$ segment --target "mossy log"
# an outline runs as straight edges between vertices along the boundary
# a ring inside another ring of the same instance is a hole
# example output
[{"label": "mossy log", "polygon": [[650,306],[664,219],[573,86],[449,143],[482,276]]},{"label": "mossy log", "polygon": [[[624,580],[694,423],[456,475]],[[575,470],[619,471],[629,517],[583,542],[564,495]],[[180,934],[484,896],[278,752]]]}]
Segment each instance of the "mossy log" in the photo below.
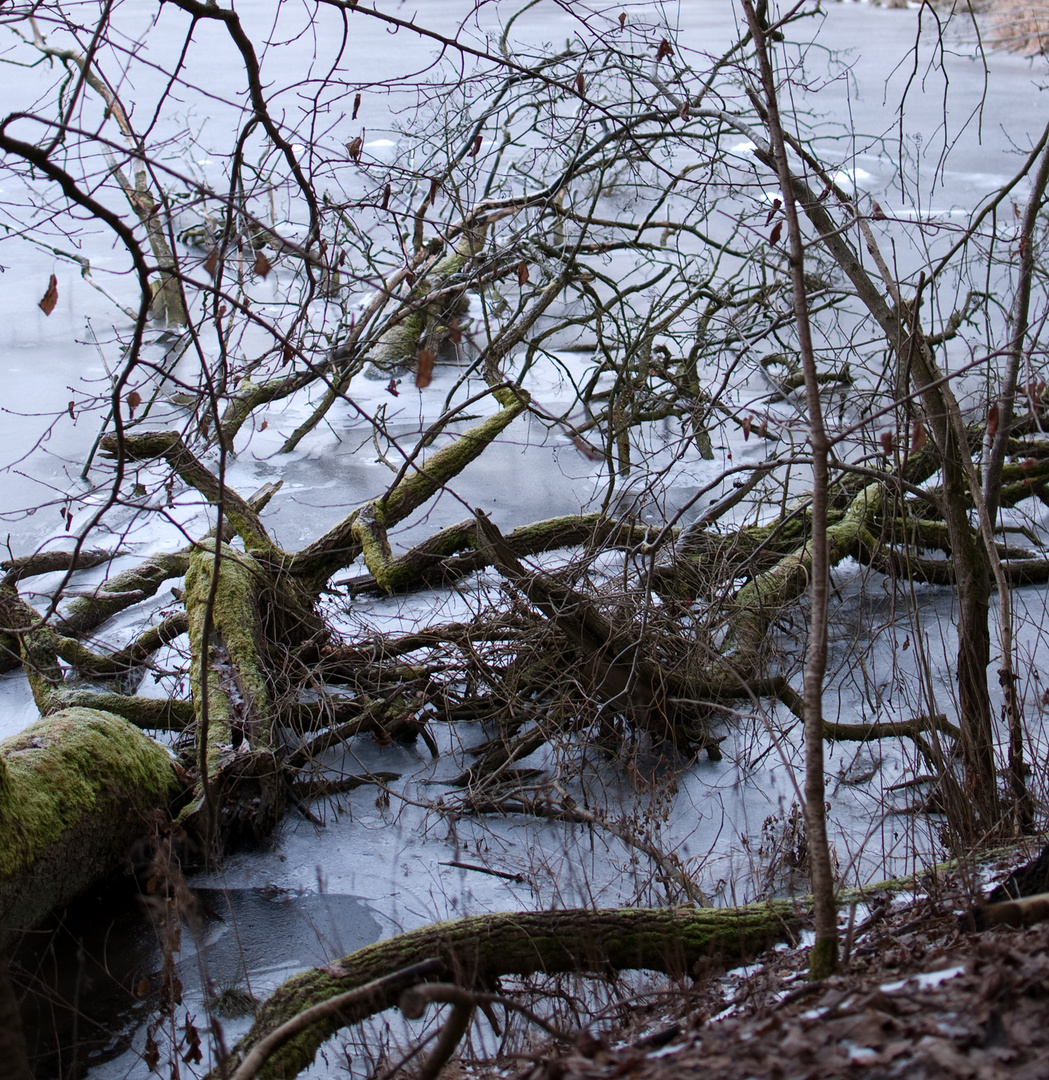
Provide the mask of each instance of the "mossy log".
[{"label": "mossy log", "polygon": [[[699,908],[587,910],[481,915],[426,927],[366,947],[323,968],[307,971],[285,982],[260,1008],[253,1026],[221,1068],[213,1070],[208,1080],[230,1075],[247,1052],[276,1027],[314,1005],[425,960],[438,961],[428,980],[453,982],[464,988],[484,987],[501,976],[568,973],[608,974],[627,969],[655,970],[676,977],[687,977],[711,958],[733,961],[755,954],[772,943],[794,937],[799,919],[789,902],[724,909]],[[322,1043],[340,1029],[396,1005],[400,987],[378,988],[375,993],[316,1023],[276,1050],[258,1076],[289,1080],[310,1065]]]},{"label": "mossy log", "polygon": [[17,932],[38,924],[52,909],[65,904],[126,860],[135,842],[147,835],[184,790],[169,753],[134,726],[115,716],[85,708],[73,708],[45,718],[0,743],[0,948]]}]

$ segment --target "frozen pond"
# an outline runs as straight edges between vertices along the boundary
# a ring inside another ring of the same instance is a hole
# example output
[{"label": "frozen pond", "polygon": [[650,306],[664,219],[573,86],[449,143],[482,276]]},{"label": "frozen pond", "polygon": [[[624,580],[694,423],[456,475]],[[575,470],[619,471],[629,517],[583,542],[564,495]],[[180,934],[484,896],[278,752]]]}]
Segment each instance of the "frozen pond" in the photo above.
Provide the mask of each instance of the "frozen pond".
[{"label": "frozen pond", "polygon": [[[186,1009],[203,1015],[211,984],[246,983],[260,999],[297,968],[321,963],[378,937],[467,913],[556,906],[654,904],[682,899],[633,835],[689,876],[713,903],[730,903],[805,886],[791,878],[802,773],[797,722],[781,710],[746,710],[726,735],[719,762],[702,758],[676,775],[654,754],[615,769],[596,755],[565,790],[603,819],[605,828],[518,816],[440,814],[462,745],[482,741],[483,731],[432,724],[443,757],[435,762],[426,747],[358,741],[327,763],[351,773],[401,773],[388,798],[369,785],[314,808],[320,823],[293,812],[265,849],[234,854],[219,871],[193,880],[215,898],[211,937],[187,946]],[[796,105],[811,110],[818,146],[837,169],[837,182],[868,192],[895,221],[885,229],[902,273],[926,257],[926,236],[910,220],[962,225],[981,201],[1010,178],[1042,129],[1034,108],[1045,64],[995,52],[978,57],[956,19],[941,46],[930,31],[915,48],[917,13],[838,3],[796,30],[817,38],[807,51],[811,78]],[[80,477],[106,413],[81,405],[106,392],[130,324],[73,261],[41,245],[9,238],[0,245],[5,318],[0,328],[0,517],[13,555],[68,541],[94,516],[105,488]],[[495,410],[468,356],[440,367],[422,392],[405,376],[394,396],[386,381],[356,377],[347,396],[290,454],[279,453],[284,440],[310,416],[323,387],[259,409],[237,439],[225,481],[246,497],[266,482],[284,481],[262,518],[281,547],[297,550],[389,484],[392,441],[412,446],[448,406],[478,395],[469,417]],[[856,723],[885,706],[906,715],[926,712],[930,694],[951,713],[956,645],[949,592],[916,585],[906,603],[847,563],[838,574],[826,716]],[[526,414],[431,503],[389,536],[398,551],[483,509],[504,533],[531,521],[600,508],[608,491],[607,465],[580,452],[563,431]],[[913,778],[917,763],[895,743],[868,747],[842,743],[827,747],[832,839],[842,880],[848,885],[903,874],[942,853],[935,819],[890,811],[914,800],[889,790]],[[244,92],[239,59],[217,26],[202,27],[179,84],[150,131],[174,173],[221,184],[221,168],[208,152],[227,152]],[[332,62],[343,24],[333,11],[255,1],[237,8],[262,51],[262,75],[289,124],[301,123],[318,145],[339,146],[352,129],[346,116],[307,109]],[[365,152],[392,160],[435,46],[372,19],[353,19],[353,81],[392,80],[403,65],[404,85],[363,104]],[[713,459],[676,452],[653,425],[645,474],[616,497],[643,520],[660,526],[735,461],[759,463],[764,449],[738,435],[715,447]],[[499,596],[495,571],[467,579],[460,588],[385,599],[333,590],[328,613],[346,634],[393,633],[465,617]],[[173,60],[164,51],[182,40],[187,19],[173,7],[138,0],[118,5],[114,17],[128,51],[113,67],[126,72],[121,94],[145,118]],[[129,558],[180,547],[209,528],[208,508],[188,490],[147,516],[131,501],[110,511],[98,543],[118,542]],[[660,4],[683,53],[716,55],[738,37],[730,3]],[[124,261],[98,226],[87,219],[73,241],[52,232],[53,248],[90,260],[93,275],[126,306],[135,300]],[[426,24],[479,45],[495,39],[515,4],[489,3],[473,18],[468,0],[431,0],[421,7]],[[550,415],[569,409],[588,359],[566,349],[536,363],[526,378],[532,398]],[[1049,666],[1042,635],[1044,593],[1032,588],[1018,593],[1019,651],[1029,662],[1025,698],[1041,703],[1037,671]],[[6,110],[31,109],[57,77],[42,64],[31,70],[0,67]],[[37,716],[25,678],[18,672],[0,677],[0,737],[15,732]],[[514,25],[525,40],[558,43],[573,32],[573,18],[558,5],[544,5]],[[166,591],[102,628],[104,640],[126,642],[172,602]],[[96,1068],[97,1077],[145,1077],[145,1025],[135,1018],[132,1050]],[[256,288],[252,303],[269,315],[279,309],[288,282],[277,273]],[[557,776],[571,740],[517,763]],[[185,425],[185,408],[162,394],[151,408],[156,427]],[[167,365],[174,336],[155,331],[145,353],[159,369]],[[861,669],[866,643],[879,633],[891,638],[873,670]],[[0,198],[15,204],[38,195],[4,173]],[[731,488],[729,479],[689,508],[685,523]],[[38,305],[53,272],[59,305],[46,317]],[[922,686],[921,648],[934,656],[935,686]],[[824,51],[849,60],[824,77]],[[1029,756],[1042,771],[1047,749],[1036,742]],[[1041,704],[1026,717],[1039,741]],[[231,1018],[224,1029],[231,1040],[248,1022]],[[259,342],[248,330],[235,347],[250,350]],[[148,676],[140,693],[168,693]],[[78,585],[101,581],[102,569],[78,577]],[[192,349],[172,368],[177,374],[193,363]],[[507,360],[508,376],[524,363],[523,353]],[[464,431],[477,421],[462,417],[449,430]],[[613,577],[621,567],[612,556],[602,571]],[[33,583],[45,594],[58,576]],[[143,492],[156,474],[142,467]]]}]

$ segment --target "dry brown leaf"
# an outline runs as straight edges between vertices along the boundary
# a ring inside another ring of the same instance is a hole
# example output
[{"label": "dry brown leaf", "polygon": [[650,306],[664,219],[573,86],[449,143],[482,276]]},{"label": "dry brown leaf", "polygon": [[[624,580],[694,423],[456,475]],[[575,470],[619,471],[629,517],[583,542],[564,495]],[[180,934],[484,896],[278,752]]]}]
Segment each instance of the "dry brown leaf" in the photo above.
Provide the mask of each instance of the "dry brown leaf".
[{"label": "dry brown leaf", "polygon": [[986,426],[986,432],[988,439],[993,440],[999,428],[999,407],[997,401],[991,405],[988,415]]},{"label": "dry brown leaf", "polygon": [[137,390],[132,390],[127,394],[126,401],[130,416],[134,419],[135,411],[142,402],[142,398]]},{"label": "dry brown leaf", "polygon": [[431,350],[422,347],[417,354],[417,366],[415,384],[418,389],[424,389],[429,386],[432,380],[435,356]]},{"label": "dry brown leaf", "polygon": [[350,142],[346,144],[348,154],[354,162],[359,162],[363,146],[363,137],[357,136]]},{"label": "dry brown leaf", "polygon": [[625,12],[621,12],[618,17],[620,26],[620,30],[624,28],[627,20],[627,16]]},{"label": "dry brown leaf", "polygon": [[399,393],[395,379],[391,378],[389,383],[386,388],[387,392],[394,396],[399,396]]},{"label": "dry brown leaf", "polygon": [[388,209],[392,191],[391,184],[387,183],[385,186],[383,196],[381,207],[384,211]]},{"label": "dry brown leaf", "polygon": [[657,50],[656,57],[656,61],[657,65],[664,58],[673,56],[673,49],[668,40],[663,38]]},{"label": "dry brown leaf", "polygon": [[770,236],[770,242],[771,246],[776,246],[782,234],[783,221],[781,221],[776,223]]},{"label": "dry brown leaf", "polygon": [[475,136],[469,157],[476,157],[481,149],[483,142],[482,136],[479,134]]},{"label": "dry brown leaf", "polygon": [[916,419],[913,427],[911,441],[910,453],[914,454],[918,452],[927,444],[928,440],[927,433],[921,421]]},{"label": "dry brown leaf", "polygon": [[356,93],[354,100],[353,108],[351,120],[355,120],[357,118],[359,109],[362,101],[362,94]]},{"label": "dry brown leaf", "polygon": [[203,267],[209,276],[214,279],[218,265],[219,257],[217,249],[211,251],[207,258],[204,262]]},{"label": "dry brown leaf", "polygon": [[48,287],[44,295],[38,305],[47,317],[52,313],[57,303],[58,296],[57,279],[55,275],[51,273]]},{"label": "dry brown leaf", "polygon": [[753,417],[747,416],[743,418],[741,425],[743,433],[744,441],[749,441]]},{"label": "dry brown leaf", "polygon": [[522,260],[519,263],[517,268],[518,284],[523,287],[530,279],[529,270],[526,261]]},{"label": "dry brown leaf", "polygon": [[255,273],[265,279],[272,268],[270,261],[262,251],[258,251],[255,258],[254,267]]},{"label": "dry brown leaf", "polygon": [[581,97],[584,96],[585,90],[585,81],[583,73],[579,72],[576,77],[575,86],[577,92]]}]

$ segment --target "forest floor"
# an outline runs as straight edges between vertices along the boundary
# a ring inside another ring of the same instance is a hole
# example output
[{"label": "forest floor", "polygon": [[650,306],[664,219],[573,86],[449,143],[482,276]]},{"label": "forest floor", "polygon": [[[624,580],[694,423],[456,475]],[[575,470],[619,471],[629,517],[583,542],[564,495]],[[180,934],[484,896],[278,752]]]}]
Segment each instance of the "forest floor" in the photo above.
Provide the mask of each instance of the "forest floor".
[{"label": "forest floor", "polygon": [[[960,879],[945,879],[925,895],[903,897],[857,908],[851,941],[839,974],[818,984],[807,981],[808,949],[782,947],[724,976],[697,980],[689,989],[662,996],[661,1004],[638,1002],[627,1025],[602,1033],[580,1032],[571,1051],[535,1046],[532,1061],[502,1061],[499,1069],[461,1074],[526,1080],[671,1080],[697,1078],[708,1080],[817,1080],[821,1078],[942,1078],[1034,1080],[1049,1077],[1049,924],[968,932],[959,923],[971,909],[971,891]],[[1003,861],[1002,871],[1018,865]]]}]

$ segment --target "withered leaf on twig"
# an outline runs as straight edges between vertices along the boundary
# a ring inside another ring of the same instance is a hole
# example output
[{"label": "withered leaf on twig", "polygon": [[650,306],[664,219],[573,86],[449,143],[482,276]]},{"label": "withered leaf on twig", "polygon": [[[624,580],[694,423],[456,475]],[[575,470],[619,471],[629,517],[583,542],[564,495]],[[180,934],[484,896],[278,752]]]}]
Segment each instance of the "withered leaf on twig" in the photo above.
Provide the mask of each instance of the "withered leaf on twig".
[{"label": "withered leaf on twig", "polygon": [[348,154],[354,162],[359,162],[363,145],[363,137],[357,136],[350,142],[346,144]]},{"label": "withered leaf on twig", "polygon": [[518,265],[517,270],[518,282],[520,286],[524,286],[530,279],[528,266],[526,261],[521,260]]},{"label": "withered leaf on twig", "polygon": [[910,452],[912,454],[919,452],[926,444],[928,440],[927,432],[920,420],[915,420],[912,433]]},{"label": "withered leaf on twig", "polygon": [[424,347],[417,352],[417,368],[415,382],[416,388],[423,389],[431,384],[435,357],[432,351]]},{"label": "withered leaf on twig", "polygon": [[57,279],[55,275],[51,273],[48,287],[43,297],[37,304],[47,317],[52,313],[57,303],[58,296]]}]

